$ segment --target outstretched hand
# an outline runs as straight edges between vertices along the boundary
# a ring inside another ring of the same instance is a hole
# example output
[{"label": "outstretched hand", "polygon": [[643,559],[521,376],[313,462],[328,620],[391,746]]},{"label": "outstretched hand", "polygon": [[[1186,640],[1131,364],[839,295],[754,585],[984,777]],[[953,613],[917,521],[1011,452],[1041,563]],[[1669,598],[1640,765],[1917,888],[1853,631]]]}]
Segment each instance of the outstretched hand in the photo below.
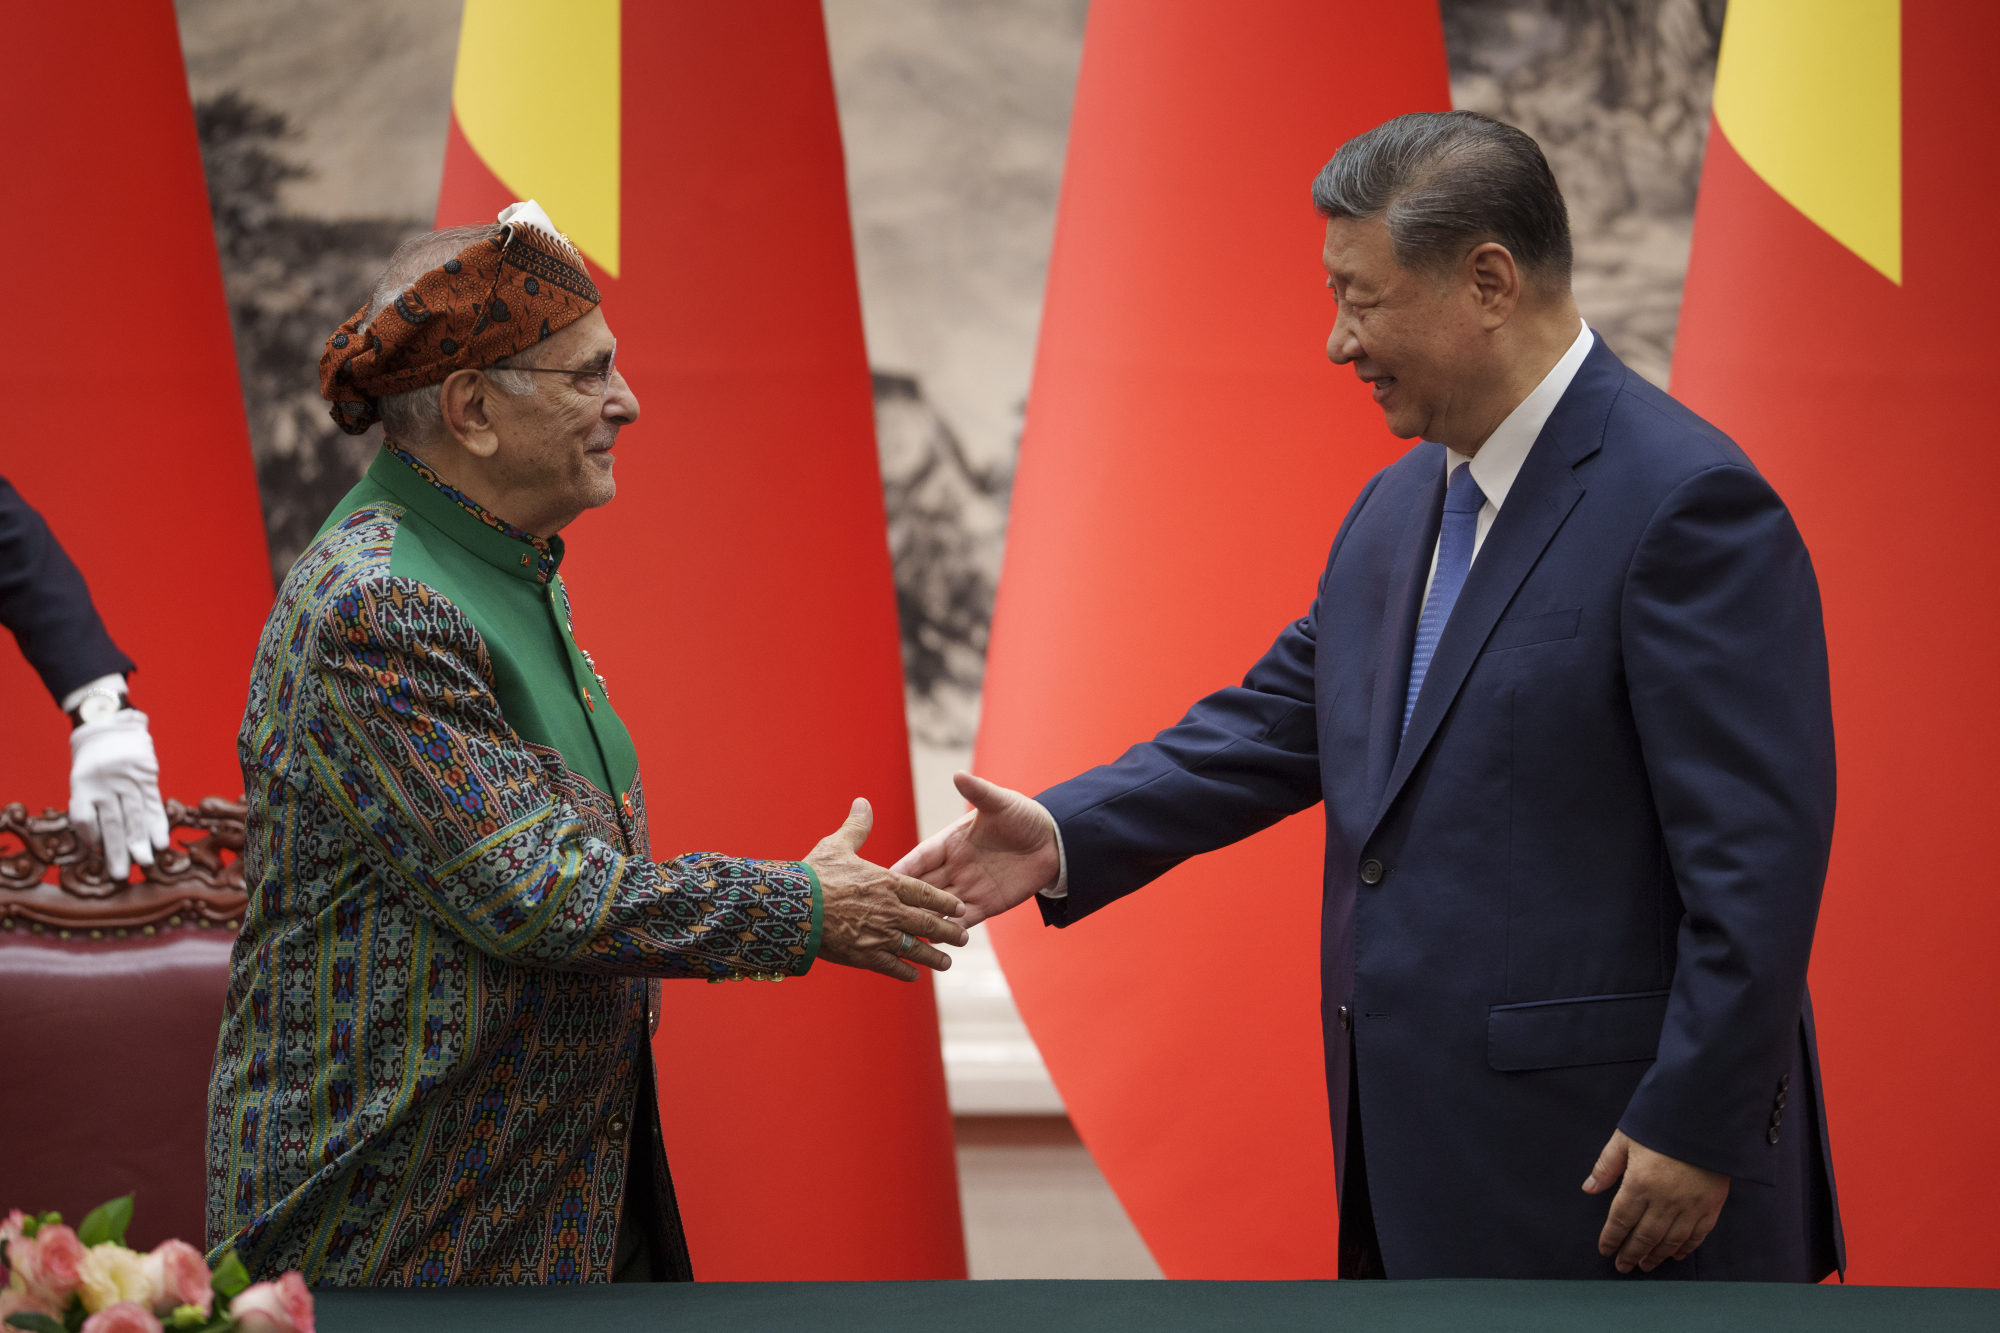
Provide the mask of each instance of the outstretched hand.
[{"label": "outstretched hand", "polygon": [[872,827],[872,811],[866,799],[856,799],[844,824],[818,844],[805,859],[819,877],[822,891],[822,930],[819,957],[835,963],[876,971],[907,982],[917,980],[916,964],[942,971],[950,967],[950,959],[926,941],[963,945],[967,938],[966,928],[953,919],[965,910],[954,896],[917,879],[877,866],[857,856]]},{"label": "outstretched hand", "polygon": [[911,875],[956,894],[966,908],[959,920],[968,927],[1017,905],[1056,882],[1060,866],[1055,821],[1041,805],[1021,793],[992,784],[967,772],[957,772],[952,779],[959,792],[973,807],[964,816],[923,842],[891,867],[896,872]]}]

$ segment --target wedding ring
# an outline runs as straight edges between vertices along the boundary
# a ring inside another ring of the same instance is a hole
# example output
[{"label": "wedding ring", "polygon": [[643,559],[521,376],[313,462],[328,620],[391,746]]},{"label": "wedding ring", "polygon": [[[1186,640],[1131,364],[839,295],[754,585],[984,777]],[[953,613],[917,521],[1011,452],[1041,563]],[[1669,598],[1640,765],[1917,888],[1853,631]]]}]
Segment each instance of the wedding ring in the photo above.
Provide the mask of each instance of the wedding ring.
[{"label": "wedding ring", "polygon": [[904,931],[901,935],[901,941],[898,951],[899,956],[907,956],[915,947],[917,941],[908,933]]}]

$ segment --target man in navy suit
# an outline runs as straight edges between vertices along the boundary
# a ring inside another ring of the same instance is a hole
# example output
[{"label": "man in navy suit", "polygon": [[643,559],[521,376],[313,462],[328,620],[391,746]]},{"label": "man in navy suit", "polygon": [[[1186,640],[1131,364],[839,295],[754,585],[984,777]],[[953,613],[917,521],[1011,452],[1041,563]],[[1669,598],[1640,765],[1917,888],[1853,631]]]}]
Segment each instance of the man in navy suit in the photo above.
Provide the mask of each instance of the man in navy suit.
[{"label": "man in navy suit", "polygon": [[1730,439],[1631,372],[1584,326],[1571,296],[1567,211],[1541,151],[1526,134],[1468,112],[1401,116],[1345,144],[1313,183],[1336,314],[1327,355],[1362,379],[1409,452],[1366,484],[1338,530],[1315,601],[1236,686],[1210,695],[1154,739],[1033,799],[960,774],[972,810],[898,867],[957,893],[973,921],[1033,898],[1059,927],[1101,908],[1180,863],[1323,801],[1326,821],[1322,972],[1326,1065],[1341,1196],[1342,1276],[1601,1277],[1621,1273],[1811,1282],[1844,1265],[1805,978],[1834,819],[1834,749],[1820,597],[1807,551],[1783,503]]}]

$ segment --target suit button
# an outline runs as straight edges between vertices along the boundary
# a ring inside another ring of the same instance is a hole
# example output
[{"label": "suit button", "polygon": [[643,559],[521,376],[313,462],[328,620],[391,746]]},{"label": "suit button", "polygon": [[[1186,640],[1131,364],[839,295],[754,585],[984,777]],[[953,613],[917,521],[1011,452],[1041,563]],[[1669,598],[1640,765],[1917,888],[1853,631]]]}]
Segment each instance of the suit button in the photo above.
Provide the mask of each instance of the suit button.
[{"label": "suit button", "polygon": [[1782,1108],[1786,1105],[1788,1096],[1786,1091],[1781,1090],[1777,1095],[1775,1100],[1775,1104],[1778,1108]]},{"label": "suit button", "polygon": [[1351,1030],[1352,1018],[1350,1007],[1343,1005],[1338,1007],[1338,1022],[1342,1031]]},{"label": "suit button", "polygon": [[1773,1145],[1778,1143],[1780,1135],[1779,1129],[1774,1126],[1767,1133],[1767,1142]]},{"label": "suit button", "polygon": [[1782,1124],[1783,1118],[1783,1110],[1780,1108],[1773,1111],[1771,1118],[1771,1126],[1774,1130]]},{"label": "suit button", "polygon": [[1779,1084],[1781,1090],[1788,1089],[1790,1079],[1789,1072],[1781,1077]]},{"label": "suit button", "polygon": [[1385,868],[1379,860],[1371,858],[1363,862],[1360,868],[1360,879],[1363,884],[1371,886],[1378,885],[1385,876]]}]

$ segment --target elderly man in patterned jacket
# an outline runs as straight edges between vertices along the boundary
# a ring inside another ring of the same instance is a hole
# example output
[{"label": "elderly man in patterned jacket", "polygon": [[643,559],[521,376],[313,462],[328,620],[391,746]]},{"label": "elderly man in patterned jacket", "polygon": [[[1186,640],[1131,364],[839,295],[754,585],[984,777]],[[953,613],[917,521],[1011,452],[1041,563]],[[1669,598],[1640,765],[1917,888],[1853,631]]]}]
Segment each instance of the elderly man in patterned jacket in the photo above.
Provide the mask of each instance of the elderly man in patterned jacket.
[{"label": "elderly man in patterned jacket", "polygon": [[245,860],[251,899],[235,954],[210,1091],[208,1239],[263,1274],[298,1267],[310,1282],[377,1285],[687,1279],[692,1275],[659,1130],[648,1038],[661,979],[799,976],[819,957],[909,980],[949,961],[926,941],[963,944],[956,898],[858,858],[871,819],[865,801],[802,862],[746,860],[712,853],[652,858],[634,747],[570,626],[557,531],[614,495],[612,442],[640,412],[583,260],[532,201],[506,209],[497,226],[435,231],[397,251],[368,305],[329,339],[320,370],[337,422],[354,434],[382,419],[386,447],[285,579],[259,647],[239,747],[250,811]]}]

